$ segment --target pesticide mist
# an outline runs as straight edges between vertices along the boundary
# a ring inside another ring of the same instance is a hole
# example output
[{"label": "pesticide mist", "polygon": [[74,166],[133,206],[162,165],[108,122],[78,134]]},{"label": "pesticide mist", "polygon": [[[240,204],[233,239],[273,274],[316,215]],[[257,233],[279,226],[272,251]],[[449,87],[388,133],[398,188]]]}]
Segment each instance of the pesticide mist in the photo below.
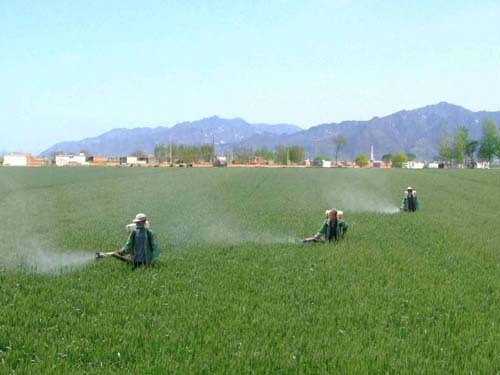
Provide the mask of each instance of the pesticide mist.
[{"label": "pesticide mist", "polygon": [[388,214],[394,214],[399,212],[399,207],[385,198],[374,192],[364,191],[351,191],[344,193],[335,193],[329,200],[335,203],[339,209],[350,212],[370,212]]},{"label": "pesticide mist", "polygon": [[[52,233],[53,228],[61,228],[54,224],[55,220],[53,214],[53,195],[35,189],[29,190],[29,186],[15,182],[15,179],[3,178],[0,182],[0,191],[7,192],[0,200],[0,211],[12,213],[13,220],[0,226],[0,237],[2,241],[0,245],[0,269],[13,270],[23,270],[29,272],[48,273],[52,272],[69,271],[84,266],[93,260],[94,255],[93,251],[73,250],[58,251]],[[14,169],[9,173],[15,173]]]},{"label": "pesticide mist", "polygon": [[347,212],[369,212],[387,214],[394,214],[399,212],[399,208],[396,203],[398,198],[390,195],[383,179],[380,179],[375,182],[368,183],[367,180],[360,184],[351,184],[344,188],[338,189],[334,192],[330,191],[325,194],[327,200],[332,206]]},{"label": "pesticide mist", "polygon": [[[169,223],[169,228],[171,235],[168,236],[169,240],[169,244],[172,248],[181,249],[188,247],[194,243],[201,245],[214,245],[219,246],[249,244],[248,243],[263,245],[295,243],[295,238],[281,233],[276,233],[255,229],[233,216],[229,219],[223,216],[215,216],[202,225],[194,225],[192,221],[188,220],[177,222]],[[229,212],[226,216],[232,216]]]},{"label": "pesticide mist", "polygon": [[394,214],[399,212],[399,207],[374,195],[364,193],[358,193],[358,194],[342,199],[342,201],[349,210],[353,212],[370,212],[386,214]]},{"label": "pesticide mist", "polygon": [[94,259],[94,255],[91,251],[71,250],[65,252],[61,252],[54,250],[47,246],[42,245],[39,241],[31,240],[22,240],[10,252],[2,251],[0,254],[0,267],[7,269],[18,269],[30,272],[47,273],[65,271],[70,271],[84,266]]}]

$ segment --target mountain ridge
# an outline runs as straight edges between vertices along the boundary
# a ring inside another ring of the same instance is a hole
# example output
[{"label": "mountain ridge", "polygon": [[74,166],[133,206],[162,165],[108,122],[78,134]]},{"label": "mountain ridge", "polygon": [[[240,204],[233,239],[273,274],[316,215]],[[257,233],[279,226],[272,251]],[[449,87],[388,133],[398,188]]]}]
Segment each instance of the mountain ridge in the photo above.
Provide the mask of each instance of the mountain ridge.
[{"label": "mountain ridge", "polygon": [[500,120],[500,111],[471,111],[461,106],[445,102],[434,104],[411,110],[404,109],[382,117],[375,116],[369,120],[348,120],[336,123],[323,123],[304,129],[292,124],[271,124],[261,123],[251,124],[240,118],[226,119],[215,116],[207,117],[199,120],[181,122],[170,127],[160,126],[156,127],[114,128],[97,136],[75,141],[60,142],[42,152],[41,155],[48,156],[55,152],[74,153],[85,150],[91,154],[97,154],[105,156],[123,156],[138,150],[150,153],[158,143],[176,143],[188,145],[195,145],[214,142],[217,152],[229,152],[235,147],[259,148],[265,146],[271,149],[278,145],[300,145],[305,148],[307,156],[312,157],[318,155],[333,156],[333,137],[339,134],[346,136],[348,143],[340,154],[341,158],[353,159],[360,152],[368,153],[372,144],[375,149],[375,157],[380,158],[384,153],[405,152],[412,152],[420,159],[431,159],[437,154],[437,144],[442,131],[453,132],[456,127],[463,125],[467,127],[470,138],[478,140],[481,135],[483,122],[490,117],[498,124]]}]

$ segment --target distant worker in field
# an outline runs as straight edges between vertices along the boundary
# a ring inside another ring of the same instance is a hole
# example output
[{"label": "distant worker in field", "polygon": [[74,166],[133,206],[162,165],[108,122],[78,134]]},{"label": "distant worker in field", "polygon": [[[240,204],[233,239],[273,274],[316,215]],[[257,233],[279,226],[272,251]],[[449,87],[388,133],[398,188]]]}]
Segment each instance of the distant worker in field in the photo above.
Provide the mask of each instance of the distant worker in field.
[{"label": "distant worker in field", "polygon": [[138,213],[133,221],[133,223],[126,226],[127,231],[130,233],[126,242],[120,250],[108,253],[97,253],[96,258],[102,258],[111,256],[116,258],[133,264],[134,268],[151,265],[158,259],[159,253],[158,243],[154,232],[150,229],[150,225],[146,215],[141,213]]},{"label": "distant worker in field", "polygon": [[307,238],[302,241],[303,243],[318,242],[335,242],[341,240],[347,231],[348,225],[343,219],[343,212],[335,209],[326,210],[325,214],[326,218],[318,231],[315,236]]},{"label": "distant worker in field", "polygon": [[401,205],[401,209],[402,211],[411,212],[415,212],[418,208],[419,210],[419,204],[416,192],[411,186],[408,186],[404,192],[402,201]]}]

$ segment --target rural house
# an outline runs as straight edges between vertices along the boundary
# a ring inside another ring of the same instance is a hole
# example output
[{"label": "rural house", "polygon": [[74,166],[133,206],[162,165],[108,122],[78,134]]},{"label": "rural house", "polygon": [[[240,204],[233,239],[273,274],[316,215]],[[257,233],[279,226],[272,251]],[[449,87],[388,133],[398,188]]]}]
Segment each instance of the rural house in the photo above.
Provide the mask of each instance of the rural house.
[{"label": "rural house", "polygon": [[56,155],[55,160],[55,164],[58,166],[79,166],[88,165],[85,154],[81,153],[77,155]]},{"label": "rural house", "polygon": [[15,153],[11,153],[4,156],[3,166],[40,166],[44,165],[44,158],[34,158],[31,154]]}]

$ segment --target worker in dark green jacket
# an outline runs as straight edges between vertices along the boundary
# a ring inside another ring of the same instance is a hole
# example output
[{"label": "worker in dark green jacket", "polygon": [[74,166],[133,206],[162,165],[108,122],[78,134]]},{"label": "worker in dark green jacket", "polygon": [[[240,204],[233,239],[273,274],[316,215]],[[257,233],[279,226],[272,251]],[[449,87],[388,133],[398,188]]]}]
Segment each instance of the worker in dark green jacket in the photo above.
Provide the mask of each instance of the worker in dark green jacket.
[{"label": "worker in dark green jacket", "polygon": [[410,212],[414,212],[419,209],[419,204],[416,192],[411,186],[408,186],[406,190],[404,191],[400,209],[403,211]]},{"label": "worker in dark green jacket", "polygon": [[116,252],[106,253],[97,253],[95,257],[100,258],[111,256],[116,258],[133,264],[134,268],[151,265],[158,259],[159,253],[158,243],[154,232],[149,229],[147,218],[145,214],[140,213],[136,215],[135,219],[133,221],[135,228],[131,228],[127,227],[130,233],[126,242],[122,248]]},{"label": "worker in dark green jacket", "polygon": [[315,236],[307,238],[302,241],[303,243],[316,242],[335,242],[341,240],[347,231],[348,225],[343,219],[343,212],[335,209],[331,209],[326,211],[327,217],[318,231]]}]

